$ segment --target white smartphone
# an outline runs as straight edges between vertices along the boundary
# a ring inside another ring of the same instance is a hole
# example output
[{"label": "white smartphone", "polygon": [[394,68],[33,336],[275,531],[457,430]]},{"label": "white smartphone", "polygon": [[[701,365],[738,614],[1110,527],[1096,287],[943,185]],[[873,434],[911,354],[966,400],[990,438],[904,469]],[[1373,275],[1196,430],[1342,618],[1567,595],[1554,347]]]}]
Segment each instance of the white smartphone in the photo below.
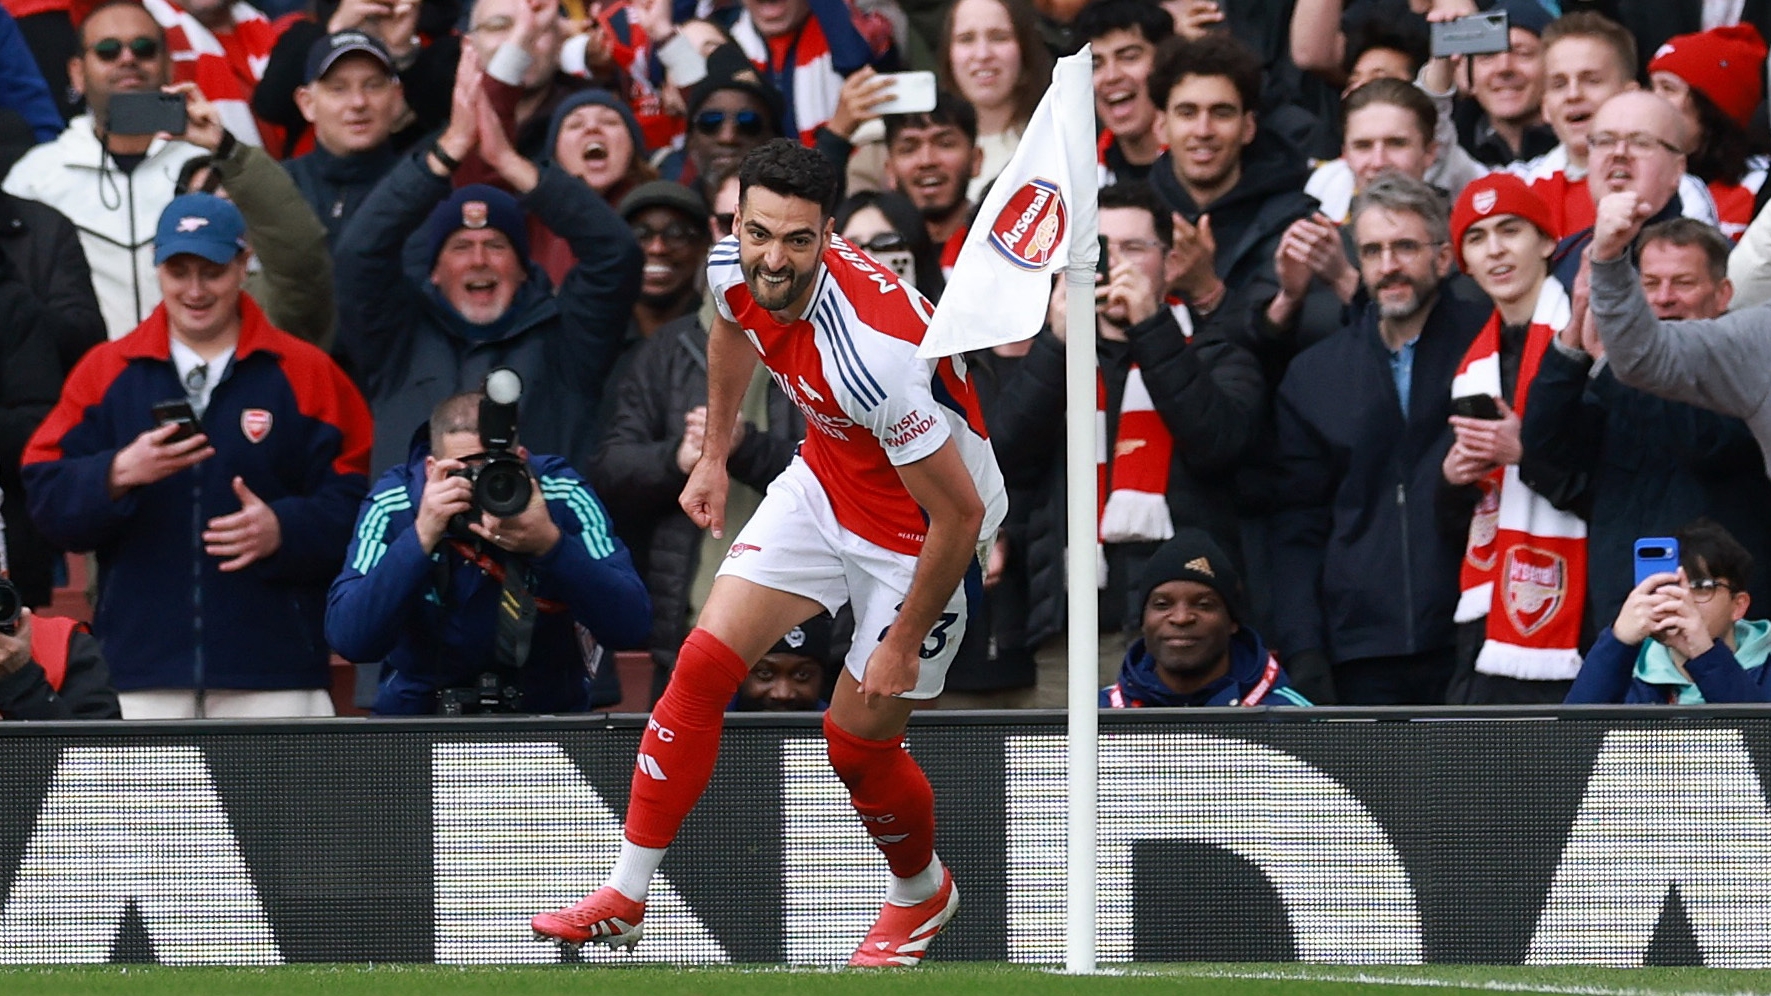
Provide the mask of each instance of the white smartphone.
[{"label": "white smartphone", "polygon": [[890,98],[872,108],[872,112],[879,115],[925,113],[935,109],[937,96],[935,73],[927,71],[882,74],[892,82]]}]

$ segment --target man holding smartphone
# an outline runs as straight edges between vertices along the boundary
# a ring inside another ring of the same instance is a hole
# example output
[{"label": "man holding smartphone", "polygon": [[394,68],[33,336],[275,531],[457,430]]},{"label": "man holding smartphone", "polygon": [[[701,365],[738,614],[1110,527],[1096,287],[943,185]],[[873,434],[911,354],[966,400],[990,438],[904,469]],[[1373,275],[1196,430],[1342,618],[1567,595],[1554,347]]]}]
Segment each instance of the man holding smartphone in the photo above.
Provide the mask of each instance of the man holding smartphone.
[{"label": "man holding smartphone", "polygon": [[72,551],[97,551],[99,572],[94,631],[104,641],[125,719],[331,715],[329,661],[321,626],[327,587],[341,562],[359,501],[365,493],[371,435],[367,405],[341,370],[320,350],[273,327],[243,288],[246,268],[245,223],[235,206],[212,195],[192,193],[173,200],[160,219],[155,240],[156,274],[165,299],[131,335],[95,348],[72,370],[57,406],[25,447],[23,476],[33,517],[51,540]]},{"label": "man holding smartphone", "polygon": [[133,330],[160,302],[160,291],[153,260],[153,238],[156,221],[172,198],[181,165],[203,151],[185,142],[158,136],[164,122],[138,120],[128,107],[112,105],[116,96],[156,96],[172,74],[163,30],[140,4],[129,0],[109,0],[92,11],[80,25],[80,54],[70,63],[71,84],[86,100],[88,113],[74,119],[56,140],[33,148],[6,174],[5,192],[44,203],[63,213],[77,226],[109,337],[117,340]]}]

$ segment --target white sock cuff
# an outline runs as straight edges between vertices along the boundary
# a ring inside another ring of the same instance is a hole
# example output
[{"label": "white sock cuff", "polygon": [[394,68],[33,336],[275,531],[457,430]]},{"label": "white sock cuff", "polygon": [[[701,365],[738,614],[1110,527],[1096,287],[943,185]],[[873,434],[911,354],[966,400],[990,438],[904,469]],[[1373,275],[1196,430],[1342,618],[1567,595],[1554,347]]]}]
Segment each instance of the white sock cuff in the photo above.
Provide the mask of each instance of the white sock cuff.
[{"label": "white sock cuff", "polygon": [[623,839],[621,849],[608,883],[618,891],[637,902],[646,902],[650,881],[656,873],[666,852],[665,848],[652,848],[644,847]]},{"label": "white sock cuff", "polygon": [[887,893],[887,903],[900,906],[914,906],[931,898],[939,891],[943,878],[943,866],[936,854],[922,872],[907,878],[892,876]]}]

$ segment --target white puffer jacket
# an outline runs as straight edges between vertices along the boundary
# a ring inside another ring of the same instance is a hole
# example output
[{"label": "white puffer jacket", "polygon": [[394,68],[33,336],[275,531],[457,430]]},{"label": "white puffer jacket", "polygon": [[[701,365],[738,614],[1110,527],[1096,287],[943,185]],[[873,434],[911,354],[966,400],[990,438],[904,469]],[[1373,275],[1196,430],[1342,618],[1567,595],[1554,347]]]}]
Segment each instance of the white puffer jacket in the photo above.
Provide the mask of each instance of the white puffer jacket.
[{"label": "white puffer jacket", "polygon": [[156,140],[149,148],[148,157],[133,171],[125,174],[102,148],[94,131],[94,118],[89,114],[75,118],[56,140],[34,147],[14,165],[3,182],[5,192],[47,204],[68,217],[77,228],[110,339],[118,339],[132,331],[162,300],[153,262],[153,241],[160,213],[173,198],[178,172],[185,161],[203,153],[201,148],[179,141]]}]

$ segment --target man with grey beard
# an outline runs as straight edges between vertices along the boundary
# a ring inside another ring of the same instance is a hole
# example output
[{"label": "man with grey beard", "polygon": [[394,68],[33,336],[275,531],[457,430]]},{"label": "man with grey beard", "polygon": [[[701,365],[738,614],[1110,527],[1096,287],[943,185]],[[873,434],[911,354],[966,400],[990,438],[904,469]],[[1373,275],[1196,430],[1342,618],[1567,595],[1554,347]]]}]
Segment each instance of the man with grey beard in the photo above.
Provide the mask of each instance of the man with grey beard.
[{"label": "man with grey beard", "polygon": [[1274,642],[1294,684],[1315,703],[1428,704],[1441,703],[1456,660],[1453,619],[1463,538],[1441,530],[1435,514],[1441,464],[1451,444],[1451,382],[1464,355],[1493,306],[1466,278],[1453,276],[1447,210],[1442,197],[1424,182],[1390,172],[1373,181],[1353,202],[1356,260],[1371,301],[1347,326],[1293,359],[1277,395],[1276,414],[1281,481],[1273,524]]}]

